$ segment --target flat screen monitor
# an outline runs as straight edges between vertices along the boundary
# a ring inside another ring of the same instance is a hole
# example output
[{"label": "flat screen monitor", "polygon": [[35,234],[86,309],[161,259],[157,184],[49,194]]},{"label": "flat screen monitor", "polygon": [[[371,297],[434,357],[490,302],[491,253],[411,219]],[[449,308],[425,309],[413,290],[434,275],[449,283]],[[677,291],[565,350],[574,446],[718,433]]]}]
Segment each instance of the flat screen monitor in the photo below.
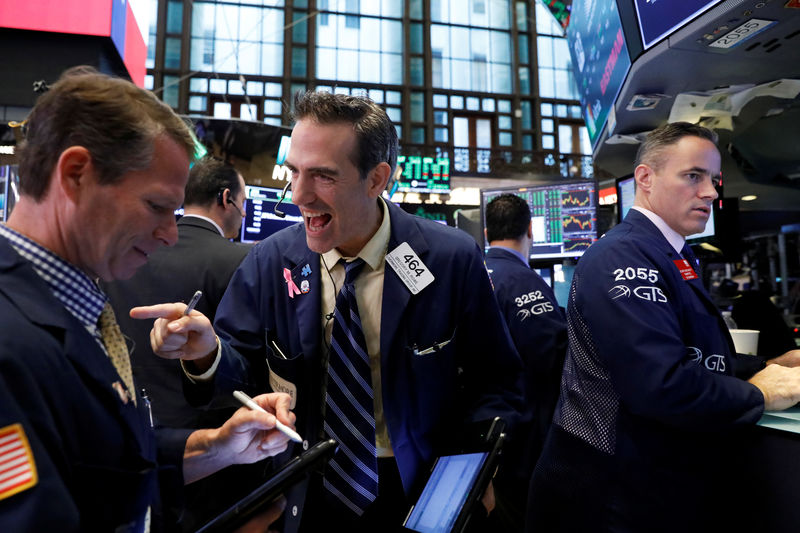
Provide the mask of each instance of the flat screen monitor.
[{"label": "flat screen monitor", "polygon": [[644,49],[647,49],[685,24],[723,0],[691,0],[669,1],[635,0],[635,4],[638,23]]},{"label": "flat screen monitor", "polygon": [[[572,63],[572,67],[590,140],[596,146],[601,132],[608,119],[616,99],[631,66],[631,62],[617,6],[616,0],[575,0],[572,4],[572,9],[567,34]],[[675,2],[664,2],[670,6]]]},{"label": "flat screen monitor", "polygon": [[396,191],[403,192],[434,193],[450,193],[450,161],[448,157],[430,157],[398,155],[397,160],[398,166],[401,170],[397,183]]},{"label": "flat screen monitor", "polygon": [[[529,255],[531,260],[570,258],[581,256],[597,238],[597,182],[585,181],[561,182],[523,187],[481,189],[481,200],[482,226],[485,229],[485,215],[486,205],[495,197],[509,193],[518,195],[526,201],[530,207],[533,235],[533,241]],[[488,249],[487,241],[484,248]]]},{"label": "flat screen monitor", "polygon": [[246,197],[245,219],[242,225],[241,242],[257,242],[282,229],[302,221],[302,216],[297,206],[291,203],[291,193],[289,192],[286,198],[281,204],[279,209],[286,214],[285,218],[281,218],[274,213],[274,208],[281,195],[282,189],[246,185],[245,189]]},{"label": "flat screen monitor", "polygon": [[[616,180],[618,204],[617,204],[620,222],[624,219],[630,209],[634,205],[635,193],[635,178],[632,176],[621,178]],[[715,202],[704,231],[699,233],[688,236],[686,239],[694,241],[703,240],[715,236],[715,214],[718,210],[717,202]]]},{"label": "flat screen monitor", "polygon": [[632,175],[628,177],[620,178],[616,180],[617,197],[618,221],[621,222],[627,214],[630,208],[634,205],[635,193],[635,179]]}]

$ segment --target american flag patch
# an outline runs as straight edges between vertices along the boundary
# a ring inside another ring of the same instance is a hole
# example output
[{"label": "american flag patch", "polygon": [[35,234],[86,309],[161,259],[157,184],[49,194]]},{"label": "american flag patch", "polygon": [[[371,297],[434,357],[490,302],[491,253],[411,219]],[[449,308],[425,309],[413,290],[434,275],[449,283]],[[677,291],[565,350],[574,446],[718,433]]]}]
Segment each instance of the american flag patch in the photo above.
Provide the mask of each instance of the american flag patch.
[{"label": "american flag patch", "polygon": [[0,501],[36,485],[38,478],[32,452],[23,428],[21,424],[13,424],[0,429]]}]

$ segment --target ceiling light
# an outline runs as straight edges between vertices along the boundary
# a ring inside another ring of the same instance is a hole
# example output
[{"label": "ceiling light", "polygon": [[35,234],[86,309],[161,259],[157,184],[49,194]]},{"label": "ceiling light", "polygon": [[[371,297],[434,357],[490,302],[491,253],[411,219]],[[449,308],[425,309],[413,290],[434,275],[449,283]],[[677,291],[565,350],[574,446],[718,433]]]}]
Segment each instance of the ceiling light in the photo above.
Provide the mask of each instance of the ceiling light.
[{"label": "ceiling light", "polygon": [[741,197],[741,200],[747,202],[752,201],[757,199],[757,195],[746,195]]}]

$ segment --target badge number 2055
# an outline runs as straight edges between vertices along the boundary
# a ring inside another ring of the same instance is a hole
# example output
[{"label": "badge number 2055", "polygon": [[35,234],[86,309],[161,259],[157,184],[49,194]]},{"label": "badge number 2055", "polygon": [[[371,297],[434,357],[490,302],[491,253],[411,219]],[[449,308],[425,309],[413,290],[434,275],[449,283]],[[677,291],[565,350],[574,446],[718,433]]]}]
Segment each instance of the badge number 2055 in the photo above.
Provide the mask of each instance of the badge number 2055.
[{"label": "badge number 2055", "polygon": [[626,267],[615,269],[613,272],[615,281],[636,280],[636,279],[649,281],[649,282],[654,283],[658,281],[658,273],[657,269],[649,269],[642,267]]},{"label": "badge number 2055", "polygon": [[518,307],[521,307],[528,304],[533,303],[544,298],[541,291],[532,291],[515,298],[515,302]]}]

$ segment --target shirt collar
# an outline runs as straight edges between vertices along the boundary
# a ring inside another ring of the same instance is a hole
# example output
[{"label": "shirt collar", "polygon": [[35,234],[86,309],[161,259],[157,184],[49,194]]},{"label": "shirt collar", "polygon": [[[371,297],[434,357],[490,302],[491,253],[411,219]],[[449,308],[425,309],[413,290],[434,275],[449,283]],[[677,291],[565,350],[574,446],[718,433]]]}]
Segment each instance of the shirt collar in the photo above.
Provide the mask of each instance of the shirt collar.
[{"label": "shirt collar", "polygon": [[224,234],[222,229],[215,221],[208,217],[196,214],[184,214],[182,218],[191,217],[201,219],[208,222],[214,226],[220,235],[224,237]]},{"label": "shirt collar", "polygon": [[34,270],[50,289],[52,293],[64,306],[72,314],[85,326],[90,329],[96,328],[97,322],[108,297],[98,287],[96,283],[81,270],[41,245],[4,225],[0,224],[0,236],[5,237],[18,254],[31,263]]},{"label": "shirt collar", "polygon": [[[389,241],[391,229],[390,218],[387,205],[383,199],[379,197],[379,202],[381,206],[383,218],[381,224],[376,232],[359,252],[355,257],[359,257],[374,270],[378,269],[385,257]],[[344,256],[335,248],[334,248],[322,254],[326,264],[331,265],[335,265]]]},{"label": "shirt collar", "polygon": [[490,247],[493,249],[499,249],[507,251],[511,253],[522,261],[525,266],[528,267],[530,266],[527,260],[524,255],[517,250],[509,247],[495,245]]},{"label": "shirt collar", "polygon": [[648,218],[659,230],[676,252],[680,253],[685,243],[685,238],[674,230],[657,214],[645,208],[638,206],[632,206],[631,208],[640,212]]}]

